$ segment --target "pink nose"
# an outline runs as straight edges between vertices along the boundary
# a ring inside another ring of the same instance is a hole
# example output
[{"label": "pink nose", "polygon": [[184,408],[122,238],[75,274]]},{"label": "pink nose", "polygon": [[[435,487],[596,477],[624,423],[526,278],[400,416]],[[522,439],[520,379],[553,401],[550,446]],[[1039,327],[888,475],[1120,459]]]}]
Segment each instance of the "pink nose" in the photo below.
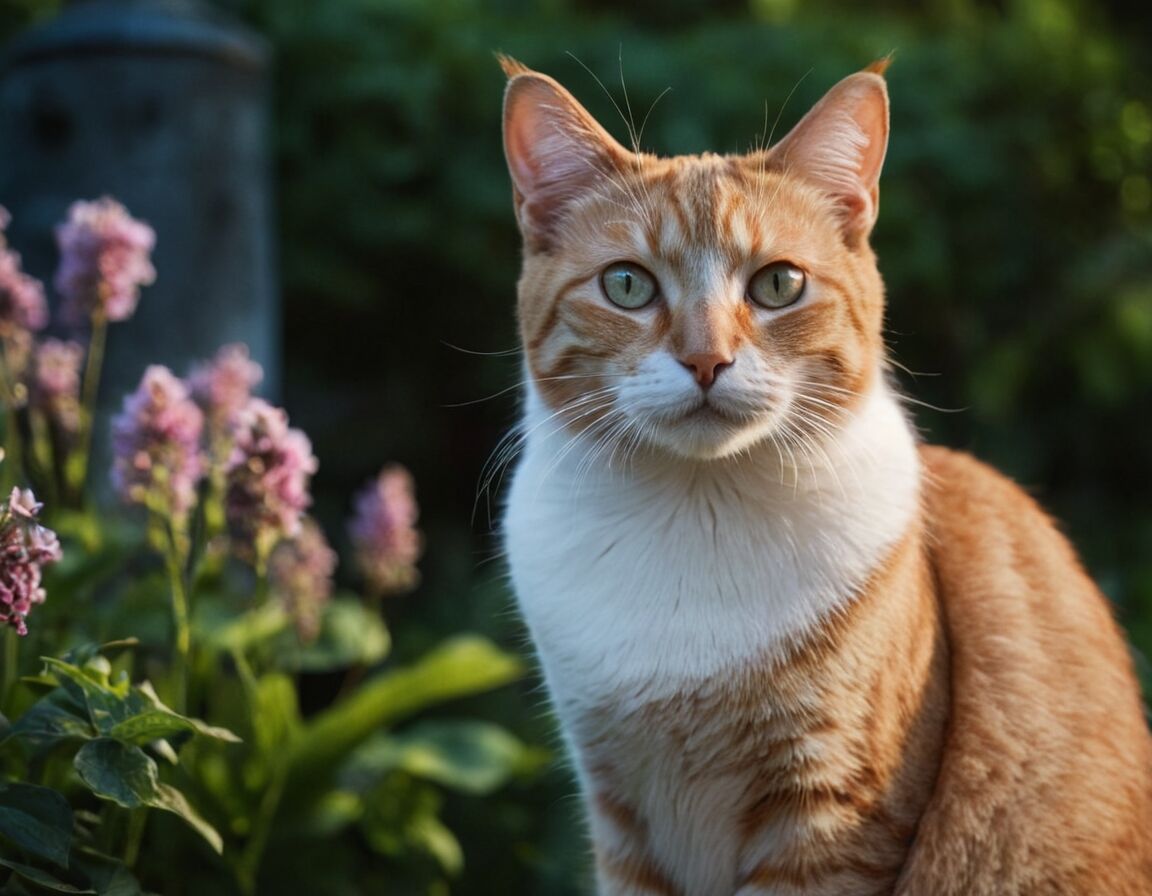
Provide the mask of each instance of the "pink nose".
[{"label": "pink nose", "polygon": [[680,363],[692,372],[697,382],[702,388],[707,389],[712,385],[721,369],[732,365],[733,360],[718,353],[701,352],[687,355],[679,359]]}]

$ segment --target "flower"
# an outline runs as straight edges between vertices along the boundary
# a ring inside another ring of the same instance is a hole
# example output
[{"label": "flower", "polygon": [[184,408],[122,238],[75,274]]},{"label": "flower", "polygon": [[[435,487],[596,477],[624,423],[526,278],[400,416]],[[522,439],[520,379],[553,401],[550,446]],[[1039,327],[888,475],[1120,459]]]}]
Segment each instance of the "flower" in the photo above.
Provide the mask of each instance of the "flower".
[{"label": "flower", "polygon": [[189,387],[193,398],[202,409],[213,429],[218,433],[226,431],[233,426],[237,415],[251,397],[251,392],[263,379],[262,366],[250,359],[248,347],[242,343],[232,343],[220,348],[212,361],[195,364],[188,378]]},{"label": "flower", "polygon": [[414,482],[409,472],[401,466],[384,467],[375,480],[359,493],[355,500],[355,514],[349,525],[349,533],[354,547],[356,563],[371,590],[376,594],[399,593],[412,589],[420,578],[415,565],[422,551],[422,538],[415,525],[419,514],[414,495]]},{"label": "flower", "polygon": [[306,642],[314,640],[319,632],[321,608],[331,597],[333,588],[332,577],[337,564],[337,555],[329,545],[319,525],[309,517],[305,517],[295,538],[283,540],[273,551],[269,560],[269,577],[272,593],[277,596],[295,624],[300,639]]},{"label": "flower", "polygon": [[23,272],[19,254],[9,248],[2,234],[11,218],[6,211],[0,206],[0,336],[7,340],[17,333],[42,330],[49,320],[43,285],[39,281]]},{"label": "flower", "polygon": [[302,513],[312,503],[308,490],[310,476],[317,470],[318,463],[311,450],[311,444],[304,432],[289,427],[286,412],[258,398],[251,398],[237,414],[234,448],[226,470],[225,514],[232,535],[242,551],[252,551],[258,564],[266,559],[271,549],[280,538],[294,536],[299,532]]},{"label": "flower", "polygon": [[85,352],[80,343],[49,338],[38,344],[35,350],[30,386],[32,405],[42,411],[63,433],[72,435],[78,432],[80,427],[80,404],[81,370]]},{"label": "flower", "polygon": [[14,488],[6,503],[0,511],[0,624],[10,625],[22,636],[27,634],[26,618],[33,606],[43,603],[46,595],[41,583],[41,567],[60,560],[62,553],[58,540],[54,532],[38,524],[36,517],[41,507],[31,491]]},{"label": "flower", "polygon": [[203,426],[203,414],[189,396],[186,385],[163,365],[151,365],[145,372],[137,390],[125,398],[122,411],[112,422],[114,454],[113,485],[125,501],[146,505],[151,510],[170,514],[175,522],[182,524],[196,497],[196,488],[203,466],[199,450],[199,441]]},{"label": "flower", "polygon": [[138,286],[152,284],[156,275],[149,256],[155,244],[155,233],[150,226],[131,217],[123,205],[108,197],[90,202],[76,202],[70,207],[67,221],[56,227],[56,238],[61,254],[61,261],[55,279],[56,288],[65,300],[65,314],[76,322],[100,313],[109,321],[123,321],[133,314],[138,303]]}]

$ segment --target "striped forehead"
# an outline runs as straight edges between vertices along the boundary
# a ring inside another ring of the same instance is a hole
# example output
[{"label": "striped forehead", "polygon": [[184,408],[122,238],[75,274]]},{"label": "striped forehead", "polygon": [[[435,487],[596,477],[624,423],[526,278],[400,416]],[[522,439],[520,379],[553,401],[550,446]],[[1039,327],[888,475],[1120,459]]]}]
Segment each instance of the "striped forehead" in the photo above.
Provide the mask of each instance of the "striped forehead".
[{"label": "striped forehead", "polygon": [[713,155],[683,159],[643,175],[643,199],[647,210],[640,223],[645,249],[685,281],[734,272],[758,249],[760,222],[751,215],[751,204],[747,202],[748,177],[735,160]]}]

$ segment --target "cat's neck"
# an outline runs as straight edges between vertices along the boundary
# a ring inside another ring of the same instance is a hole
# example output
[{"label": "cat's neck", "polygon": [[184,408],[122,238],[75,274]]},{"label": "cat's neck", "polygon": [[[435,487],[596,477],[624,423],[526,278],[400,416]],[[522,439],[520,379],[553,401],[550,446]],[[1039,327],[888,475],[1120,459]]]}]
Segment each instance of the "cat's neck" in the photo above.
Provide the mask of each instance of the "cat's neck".
[{"label": "cat's neck", "polygon": [[[526,416],[529,435],[512,491],[505,527],[518,591],[546,668],[561,694],[569,681],[582,691],[618,685],[664,693],[794,645],[851,600],[911,526],[918,510],[920,469],[914,437],[894,396],[878,375],[836,440],[788,454],[768,443],[722,460],[691,461],[648,449],[624,453],[546,422],[548,412],[530,393]],[[576,636],[576,631],[595,632],[595,639]]]}]

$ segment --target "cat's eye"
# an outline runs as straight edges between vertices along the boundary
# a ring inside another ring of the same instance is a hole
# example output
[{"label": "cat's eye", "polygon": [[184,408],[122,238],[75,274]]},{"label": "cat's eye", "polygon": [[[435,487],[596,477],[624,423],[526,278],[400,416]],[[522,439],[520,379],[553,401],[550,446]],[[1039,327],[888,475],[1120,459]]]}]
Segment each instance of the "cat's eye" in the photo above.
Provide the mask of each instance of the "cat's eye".
[{"label": "cat's eye", "polygon": [[793,304],[800,299],[804,291],[806,280],[804,272],[790,263],[781,261],[770,264],[760,269],[750,280],[748,286],[748,297],[757,304],[769,309],[779,309]]},{"label": "cat's eye", "polygon": [[617,262],[608,266],[601,274],[600,283],[605,296],[614,304],[622,308],[633,310],[643,307],[652,301],[658,293],[658,286],[655,277],[639,265],[629,262]]}]

